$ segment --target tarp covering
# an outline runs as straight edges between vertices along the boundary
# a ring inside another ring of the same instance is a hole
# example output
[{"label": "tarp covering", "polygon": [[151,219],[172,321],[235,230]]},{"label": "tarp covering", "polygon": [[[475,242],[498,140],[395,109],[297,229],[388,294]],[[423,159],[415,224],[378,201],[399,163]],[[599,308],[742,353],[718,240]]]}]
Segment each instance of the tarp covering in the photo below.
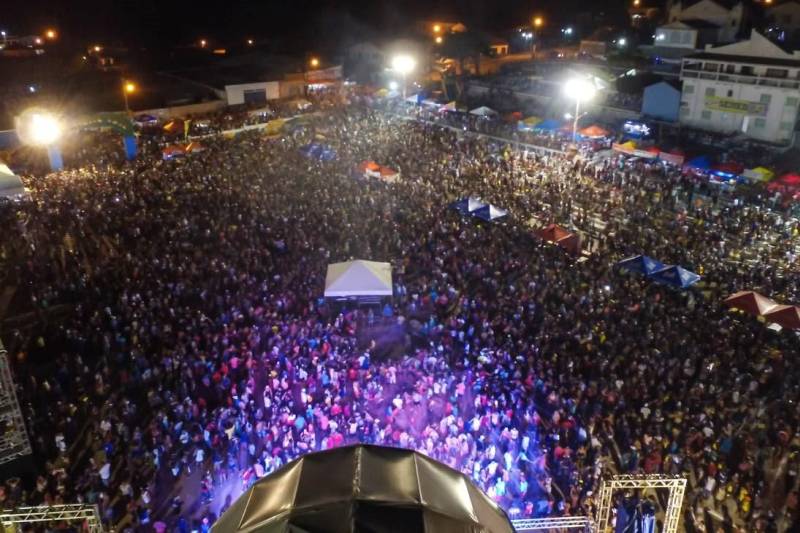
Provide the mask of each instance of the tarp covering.
[{"label": "tarp covering", "polygon": [[553,119],[549,119],[541,122],[537,124],[534,128],[535,130],[544,131],[557,131],[561,126],[561,122],[557,120]]},{"label": "tarp covering", "polygon": [[454,112],[458,110],[457,107],[456,101],[452,101],[441,107],[443,111],[447,111]]},{"label": "tarp covering", "polygon": [[677,265],[668,266],[651,274],[650,277],[655,282],[679,288],[686,288],[698,282],[701,278],[698,274],[687,270]]},{"label": "tarp covering", "polygon": [[24,187],[19,176],[15,175],[5,164],[0,163],[0,197],[10,198],[27,195],[27,192]]},{"label": "tarp covering", "polygon": [[359,260],[346,262],[336,263],[328,265],[325,284],[324,297],[371,296],[392,296],[392,280],[391,265],[387,263]]},{"label": "tarp covering", "polygon": [[479,198],[475,197],[468,197],[457,201],[450,204],[450,207],[458,211],[463,215],[471,214],[473,211],[488,205]]},{"label": "tarp covering", "polygon": [[742,177],[746,178],[752,181],[766,182],[774,177],[774,172],[764,167],[761,166],[750,169],[746,169],[742,174]]},{"label": "tarp covering", "polygon": [[356,171],[358,175],[368,179],[374,178],[389,182],[396,181],[400,175],[399,171],[378,164],[373,161],[364,161],[358,166]]},{"label": "tarp covering", "polygon": [[266,533],[315,532],[348,533],[354,532],[395,533],[513,533],[514,529],[505,513],[464,475],[419,453],[404,449],[359,445],[305,455],[258,481],[245,493],[240,496],[212,527],[211,533]]},{"label": "tarp covering", "polygon": [[765,296],[753,291],[740,291],[726,298],[723,302],[728,306],[743,311],[756,316],[763,315],[773,309],[779,304]]},{"label": "tarp covering", "polygon": [[707,156],[700,156],[692,159],[687,162],[686,166],[692,169],[703,170],[709,170],[712,165],[711,159]]},{"label": "tarp covering", "polygon": [[186,145],[185,150],[186,153],[190,153],[201,152],[205,150],[205,148],[200,142],[194,141]]},{"label": "tarp covering", "polygon": [[648,256],[642,255],[639,255],[618,261],[617,265],[619,268],[630,271],[639,273],[648,276],[655,272],[664,268],[664,264],[659,261]]},{"label": "tarp covering", "polygon": [[556,242],[557,245],[565,250],[569,253],[575,255],[579,255],[581,252],[581,241],[579,235],[574,233],[570,233],[570,234],[559,239]]},{"label": "tarp covering", "polygon": [[800,329],[800,307],[789,305],[777,305],[762,316],[770,322],[776,323],[787,329]]},{"label": "tarp covering", "polygon": [[509,213],[505,210],[490,204],[482,206],[476,209],[471,212],[472,215],[486,221],[493,221],[497,219],[505,217]]},{"label": "tarp covering", "polygon": [[471,110],[469,113],[475,115],[483,117],[496,116],[497,112],[490,108],[485,106],[482,106]]}]

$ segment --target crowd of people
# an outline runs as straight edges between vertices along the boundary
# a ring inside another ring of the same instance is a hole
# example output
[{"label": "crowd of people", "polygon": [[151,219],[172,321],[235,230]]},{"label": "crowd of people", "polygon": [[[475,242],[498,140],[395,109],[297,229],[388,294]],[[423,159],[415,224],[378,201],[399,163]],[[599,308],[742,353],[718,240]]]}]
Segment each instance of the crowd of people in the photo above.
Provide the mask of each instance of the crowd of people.
[{"label": "crowd of people", "polygon": [[[692,202],[693,186],[665,169],[594,164],[558,153],[520,152],[450,130],[354,105],[341,105],[307,118],[302,129],[275,138],[255,131],[203,140],[206,150],[176,161],[162,161],[159,138],[148,139],[133,163],[95,149],[66,157],[72,167],[62,173],[25,177],[33,199],[2,208],[0,250],[8,273],[3,282],[16,286],[15,311],[32,310],[37,325],[4,332],[40,470],[31,486],[12,478],[0,491],[3,505],[82,502],[98,505],[104,522],[120,531],[206,531],[231,500],[221,487],[250,484],[304,453],[359,442],[413,448],[466,473],[514,518],[592,514],[601,477],[615,473],[663,473],[689,477],[684,523],[687,531],[790,531],[798,527],[799,372],[793,363],[800,341],[791,331],[774,332],[759,321],[730,312],[720,301],[735,290],[755,289],[782,301],[800,302],[796,254],[797,222],[759,208],[721,209]],[[379,308],[322,299],[327,264],[354,258],[391,262],[395,295]],[[615,270],[615,261],[641,252],[701,272],[703,289],[679,292]],[[591,254],[579,259],[534,237],[532,228],[552,221],[573,228],[592,240]],[[503,223],[477,223],[446,207],[468,194],[478,196],[511,212]],[[400,170],[403,178],[392,184],[355,178],[353,168],[366,159]],[[297,148],[316,136],[336,149],[336,161],[320,162],[301,154]]]}]

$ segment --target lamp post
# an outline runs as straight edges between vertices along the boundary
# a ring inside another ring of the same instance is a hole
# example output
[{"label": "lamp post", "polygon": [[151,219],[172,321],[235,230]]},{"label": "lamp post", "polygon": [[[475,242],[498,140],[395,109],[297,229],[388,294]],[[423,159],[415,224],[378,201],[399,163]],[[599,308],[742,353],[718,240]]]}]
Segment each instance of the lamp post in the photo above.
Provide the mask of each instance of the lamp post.
[{"label": "lamp post", "polygon": [[403,98],[406,99],[406,78],[409,73],[413,71],[416,65],[416,60],[412,57],[408,55],[397,55],[392,60],[391,65],[393,70],[397,72],[402,76],[403,90]]},{"label": "lamp post", "polygon": [[580,105],[582,101],[587,102],[593,98],[596,92],[596,88],[588,79],[582,78],[574,78],[567,81],[564,87],[564,91],[566,96],[575,100],[575,111],[572,132],[572,139],[575,143],[577,139],[577,128],[580,117]]},{"label": "lamp post", "polygon": [[58,142],[62,135],[63,127],[58,118],[48,112],[37,109],[31,109],[22,113],[17,120],[17,133],[20,139],[26,144],[45,148],[47,152],[51,170],[55,172],[63,169],[63,160]]},{"label": "lamp post", "polygon": [[532,25],[534,30],[531,34],[532,41],[531,54],[531,59],[535,59],[536,50],[538,37],[539,37],[539,29],[544,25],[544,19],[540,16],[535,16],[532,20]]},{"label": "lamp post", "polygon": [[129,106],[128,98],[129,94],[133,94],[137,88],[134,82],[128,81],[124,81],[122,90],[124,98],[125,110],[128,115],[132,114],[131,113]]}]

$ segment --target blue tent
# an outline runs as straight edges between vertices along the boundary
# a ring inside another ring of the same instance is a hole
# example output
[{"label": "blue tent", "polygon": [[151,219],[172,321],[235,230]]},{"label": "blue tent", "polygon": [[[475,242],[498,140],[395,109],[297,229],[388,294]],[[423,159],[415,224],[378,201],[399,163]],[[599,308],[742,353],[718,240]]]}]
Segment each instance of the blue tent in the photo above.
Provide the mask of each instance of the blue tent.
[{"label": "blue tent", "polygon": [[458,211],[463,215],[470,214],[476,210],[484,207],[488,205],[480,199],[475,197],[468,197],[457,201],[450,204],[450,207]]},{"label": "blue tent", "polygon": [[701,277],[695,273],[676,265],[667,266],[651,274],[650,277],[655,282],[679,288],[687,288],[699,281]]},{"label": "blue tent", "polygon": [[507,216],[508,212],[504,210],[490,204],[488,204],[472,211],[471,214],[476,217],[480,218],[486,221],[493,221],[500,218]]},{"label": "blue tent", "polygon": [[557,131],[561,126],[561,122],[557,120],[553,119],[549,119],[541,122],[534,127],[534,130],[543,131]]},{"label": "blue tent", "polygon": [[324,161],[331,161],[336,158],[336,152],[330,147],[326,145],[314,142],[301,146],[298,151],[305,156]]},{"label": "blue tent", "polygon": [[638,255],[618,262],[617,266],[622,269],[642,274],[648,276],[659,270],[663,269],[665,265],[657,260],[647,256],[642,255]]},{"label": "blue tent", "polygon": [[694,158],[687,162],[687,167],[694,168],[700,170],[709,170],[712,166],[712,162],[708,156],[701,156]]}]

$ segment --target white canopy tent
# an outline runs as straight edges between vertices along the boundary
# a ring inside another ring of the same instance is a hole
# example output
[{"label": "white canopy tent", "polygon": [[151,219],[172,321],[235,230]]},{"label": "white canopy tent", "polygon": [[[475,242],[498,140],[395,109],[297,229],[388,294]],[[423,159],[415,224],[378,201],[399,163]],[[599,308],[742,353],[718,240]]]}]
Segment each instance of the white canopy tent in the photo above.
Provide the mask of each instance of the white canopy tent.
[{"label": "white canopy tent", "polygon": [[483,117],[487,117],[497,115],[497,112],[490,108],[485,106],[481,106],[470,111],[470,115],[471,114]]},{"label": "white canopy tent", "polygon": [[391,296],[393,292],[391,265],[388,263],[360,260],[336,263],[328,265],[326,277],[324,297],[377,296]]},{"label": "white canopy tent", "polygon": [[22,183],[20,178],[16,175],[4,164],[0,163],[0,197],[5,197],[9,198],[23,196],[27,196],[28,194]]}]

